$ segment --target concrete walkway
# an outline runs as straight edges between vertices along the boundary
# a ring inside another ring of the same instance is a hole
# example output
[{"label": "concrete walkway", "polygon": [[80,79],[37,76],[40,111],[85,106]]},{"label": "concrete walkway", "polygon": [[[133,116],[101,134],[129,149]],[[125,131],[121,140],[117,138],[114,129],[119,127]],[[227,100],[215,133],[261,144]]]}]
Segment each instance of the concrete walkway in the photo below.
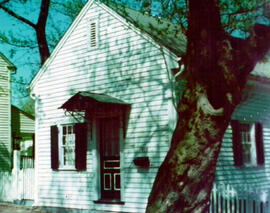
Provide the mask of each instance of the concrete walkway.
[{"label": "concrete walkway", "polygon": [[107,211],[89,210],[71,209],[58,208],[42,207],[36,207],[21,205],[11,203],[1,202],[0,203],[0,213],[117,213],[115,212]]},{"label": "concrete walkway", "polygon": [[9,203],[1,203],[0,201],[0,213],[49,213],[48,211],[40,210],[39,208],[35,207],[31,207],[20,205],[13,204]]}]

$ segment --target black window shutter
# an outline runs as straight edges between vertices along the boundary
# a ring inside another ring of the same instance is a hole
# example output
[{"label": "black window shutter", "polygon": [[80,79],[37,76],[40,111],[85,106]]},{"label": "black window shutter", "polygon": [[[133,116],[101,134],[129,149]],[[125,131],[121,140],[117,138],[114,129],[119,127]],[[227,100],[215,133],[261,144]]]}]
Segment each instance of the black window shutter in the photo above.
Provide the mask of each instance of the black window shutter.
[{"label": "black window shutter", "polygon": [[58,145],[58,128],[55,124],[55,126],[51,126],[51,167],[53,170],[57,170],[59,166],[59,162]]},{"label": "black window shutter", "polygon": [[87,145],[87,124],[85,123],[79,123],[75,125],[75,134],[76,138],[75,147],[75,166],[77,170],[82,171],[86,170],[86,163]]},{"label": "black window shutter", "polygon": [[232,132],[233,146],[234,162],[235,166],[239,167],[243,165],[242,147],[241,142],[240,125],[239,121],[235,120],[232,120],[231,122]]},{"label": "black window shutter", "polygon": [[257,164],[259,165],[263,165],[264,163],[264,154],[263,137],[263,130],[262,123],[256,123],[255,126],[255,130],[256,146],[257,160]]}]

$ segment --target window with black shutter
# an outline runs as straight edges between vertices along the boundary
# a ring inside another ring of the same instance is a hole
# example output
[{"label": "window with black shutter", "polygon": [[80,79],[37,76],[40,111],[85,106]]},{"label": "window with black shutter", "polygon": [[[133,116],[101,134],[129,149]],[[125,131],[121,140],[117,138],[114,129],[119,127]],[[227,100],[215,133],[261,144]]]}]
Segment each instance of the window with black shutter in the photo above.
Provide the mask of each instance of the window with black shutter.
[{"label": "window with black shutter", "polygon": [[51,126],[51,164],[53,170],[61,169],[76,170],[82,171],[86,169],[86,162],[87,140],[87,126],[84,122],[79,124],[67,124],[56,126]]},{"label": "window with black shutter", "polygon": [[234,121],[231,121],[233,140],[233,146],[234,160],[235,166],[253,166],[260,165],[264,164],[264,160],[263,137],[263,131],[262,124],[260,123],[250,123],[240,122],[236,120],[232,120]]}]

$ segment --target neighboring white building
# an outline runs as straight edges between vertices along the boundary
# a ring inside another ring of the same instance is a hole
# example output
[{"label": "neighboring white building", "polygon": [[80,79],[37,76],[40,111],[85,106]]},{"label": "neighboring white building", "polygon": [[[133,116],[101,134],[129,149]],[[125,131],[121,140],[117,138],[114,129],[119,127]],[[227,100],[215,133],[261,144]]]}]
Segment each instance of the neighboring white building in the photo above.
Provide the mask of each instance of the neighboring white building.
[{"label": "neighboring white building", "polygon": [[[35,121],[34,117],[11,105],[11,74],[15,73],[16,68],[4,55],[0,53],[0,201],[7,201],[11,202],[17,200],[26,200],[33,199],[34,179],[34,133]],[[21,171],[20,168],[24,168]]]},{"label": "neighboring white building", "polygon": [[[151,17],[129,9],[123,10],[114,5],[106,5],[97,1],[90,0],[83,9],[36,76],[30,86],[32,95],[35,99],[36,119],[35,129],[37,143],[35,148],[36,158],[35,165],[36,171],[35,206],[71,208],[78,209],[123,212],[144,212],[156,173],[168,150],[172,134],[177,120],[175,90],[175,77],[172,70],[178,68],[178,61],[185,51],[185,39],[171,23]],[[270,178],[267,174],[270,163],[270,139],[268,135],[270,131],[267,117],[269,110],[270,97],[267,92],[269,87],[268,82],[262,83],[255,78],[250,81],[245,101],[236,111],[233,118],[241,121],[241,132],[234,133],[239,145],[233,145],[239,151],[233,151],[231,126],[225,135],[216,175],[216,184],[230,184],[236,191],[239,185],[248,183],[253,187],[270,188],[267,184]],[[246,152],[242,160],[237,155],[242,156],[239,135],[243,135],[251,140],[243,141]],[[257,143],[253,137],[253,124],[256,123]],[[255,76],[261,80],[260,75],[256,71]],[[244,175],[250,177],[247,183]],[[234,153],[237,166],[234,166]]]},{"label": "neighboring white building", "polygon": [[8,171],[11,169],[12,165],[12,140],[11,135],[12,137],[11,126],[11,90],[10,83],[11,75],[16,69],[14,65],[2,54],[0,52],[0,171]]}]

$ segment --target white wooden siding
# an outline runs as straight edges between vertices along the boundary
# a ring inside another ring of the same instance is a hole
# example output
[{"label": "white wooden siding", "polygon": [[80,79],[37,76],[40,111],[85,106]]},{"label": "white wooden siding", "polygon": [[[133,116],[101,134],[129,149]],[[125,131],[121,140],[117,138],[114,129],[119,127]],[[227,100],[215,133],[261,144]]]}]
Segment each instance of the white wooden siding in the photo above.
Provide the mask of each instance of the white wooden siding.
[{"label": "white wooden siding", "polygon": [[[121,21],[94,4],[74,29],[70,36],[66,39],[65,43],[54,57],[46,71],[39,80],[34,89],[37,107],[36,113],[37,137],[37,147],[36,151],[37,159],[36,173],[38,181],[37,187],[38,201],[37,205],[74,208],[121,211],[130,212],[144,212],[150,190],[158,168],[168,150],[169,144],[168,110],[171,94],[166,64],[160,49],[126,26]],[[93,159],[96,158],[94,148],[91,141],[87,153],[87,172],[61,171],[56,172],[51,170],[50,159],[50,126],[55,124],[65,116],[63,110],[57,109],[78,91],[88,91],[107,94],[132,104],[127,129],[127,133],[124,145],[124,163],[122,171],[124,178],[124,188],[125,206],[93,204],[96,198],[94,187],[96,183],[94,182],[97,176]],[[89,23],[97,18],[98,22],[98,48],[93,49],[89,48]],[[139,156],[149,156],[151,165],[149,170],[138,169],[133,163],[133,159]]]},{"label": "white wooden siding", "polygon": [[10,168],[11,158],[11,132],[10,103],[10,71],[7,67],[10,65],[0,56],[0,157],[0,170],[6,170]]}]

